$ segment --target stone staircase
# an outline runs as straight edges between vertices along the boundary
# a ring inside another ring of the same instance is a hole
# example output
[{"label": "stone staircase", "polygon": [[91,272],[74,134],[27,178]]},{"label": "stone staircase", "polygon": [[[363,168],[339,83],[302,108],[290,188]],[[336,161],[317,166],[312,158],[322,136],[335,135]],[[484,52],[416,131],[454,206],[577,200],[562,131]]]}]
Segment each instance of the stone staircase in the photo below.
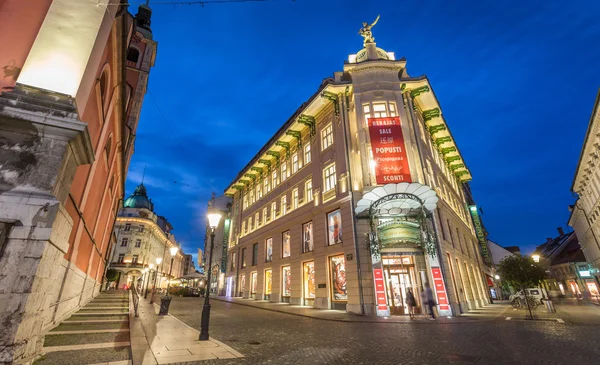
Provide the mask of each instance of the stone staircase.
[{"label": "stone staircase", "polygon": [[45,335],[43,350],[44,355],[35,361],[34,365],[131,365],[131,355],[129,325],[129,293],[125,291],[104,291],[88,304]]}]

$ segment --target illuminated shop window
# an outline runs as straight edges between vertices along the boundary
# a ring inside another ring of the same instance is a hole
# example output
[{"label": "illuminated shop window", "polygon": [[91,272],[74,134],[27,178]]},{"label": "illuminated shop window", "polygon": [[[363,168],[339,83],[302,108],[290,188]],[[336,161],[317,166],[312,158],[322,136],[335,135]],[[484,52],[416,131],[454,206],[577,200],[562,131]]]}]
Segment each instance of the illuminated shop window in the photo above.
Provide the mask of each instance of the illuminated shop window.
[{"label": "illuminated shop window", "polygon": [[321,132],[322,136],[322,150],[326,149],[333,144],[333,130],[331,122],[330,124],[325,127]]},{"label": "illuminated shop window", "polygon": [[273,246],[273,242],[272,238],[268,238],[265,242],[265,261],[267,262],[271,262],[272,260]]},{"label": "illuminated shop window", "polygon": [[324,192],[330,191],[330,190],[335,188],[337,179],[336,178],[335,162],[325,168],[324,171]]},{"label": "illuminated shop window", "polygon": [[285,258],[290,257],[291,251],[291,242],[290,233],[291,232],[287,231],[282,234],[282,257]]}]

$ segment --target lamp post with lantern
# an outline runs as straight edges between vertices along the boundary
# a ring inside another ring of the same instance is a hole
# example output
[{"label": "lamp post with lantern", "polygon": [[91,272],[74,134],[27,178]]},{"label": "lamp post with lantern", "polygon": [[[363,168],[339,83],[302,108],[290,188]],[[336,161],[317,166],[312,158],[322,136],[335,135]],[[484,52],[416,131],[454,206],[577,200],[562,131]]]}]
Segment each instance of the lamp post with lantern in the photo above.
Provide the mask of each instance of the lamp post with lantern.
[{"label": "lamp post with lantern", "polygon": [[153,286],[152,293],[150,301],[151,305],[154,301],[154,296],[156,289],[156,285],[157,279],[159,272],[160,264],[162,263],[162,259],[161,257],[157,257],[156,259],[156,263],[157,267],[155,273]]},{"label": "lamp post with lantern", "polygon": [[210,288],[212,268],[212,259],[214,246],[215,230],[218,226],[219,222],[221,218],[221,214],[215,212],[207,214],[209,225],[211,231],[210,238],[211,236],[210,251],[208,267],[210,269],[208,270],[205,291],[205,299],[202,312],[201,323],[201,331],[199,336],[199,340],[204,341],[209,340],[209,328],[210,312],[211,306],[209,300],[210,292]]},{"label": "lamp post with lantern", "polygon": [[152,263],[151,263],[147,266],[149,266],[148,276],[146,282],[146,287],[144,295],[145,300],[146,299],[148,294],[148,289],[150,282],[150,276],[153,271],[154,264]]},{"label": "lamp post with lantern", "polygon": [[174,259],[179,249],[179,248],[175,246],[168,249],[171,255],[171,259],[167,287],[167,291],[166,295],[161,298],[161,304],[160,308],[159,315],[167,315],[169,310],[170,303],[172,298],[169,293],[170,284]]}]

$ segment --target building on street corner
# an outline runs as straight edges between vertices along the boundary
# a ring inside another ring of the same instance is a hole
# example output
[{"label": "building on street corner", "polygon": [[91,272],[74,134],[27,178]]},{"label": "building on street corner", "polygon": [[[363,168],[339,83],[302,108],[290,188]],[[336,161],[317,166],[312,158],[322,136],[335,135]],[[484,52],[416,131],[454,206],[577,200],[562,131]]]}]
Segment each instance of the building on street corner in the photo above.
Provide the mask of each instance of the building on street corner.
[{"label": "building on street corner", "polygon": [[[224,195],[215,198],[214,196],[208,203],[208,211],[217,211],[222,214],[222,218],[219,223],[219,225],[215,230],[214,248],[212,253],[210,249],[210,229],[207,222],[204,244],[204,257],[203,261],[204,267],[204,273],[208,274],[209,257],[212,255],[212,268],[210,288],[211,292],[225,295],[226,290],[231,290],[231,283],[225,283],[225,277],[228,257],[227,253],[231,227],[231,215],[232,199]],[[199,261],[202,250],[199,249]]]},{"label": "building on street corner", "polygon": [[361,31],[365,46],[345,62],[343,70],[324,80],[314,94],[295,112],[227,187],[226,194],[233,197],[227,266],[227,294],[237,296],[383,316],[406,313],[405,302],[407,290],[412,289],[420,303],[419,293],[427,282],[436,292],[438,312],[442,315],[456,315],[489,303],[486,275],[492,273],[492,263],[487,251],[487,244],[481,224],[468,185],[471,175],[451,133],[427,76],[411,77],[407,72],[405,59],[377,47],[372,36],[372,25],[365,24]]},{"label": "building on street corner", "polygon": [[[173,228],[166,218],[158,215],[154,211],[154,205],[149,197],[145,186],[141,183],[135,190],[133,194],[124,201],[123,207],[119,212],[114,229],[114,233],[117,241],[110,262],[110,268],[119,271],[119,278],[113,287],[123,289],[139,283],[142,288],[166,288],[168,280],[176,279],[185,275],[185,255],[175,237],[171,232]],[[170,247],[177,247],[178,251],[173,261],[173,267],[171,270],[171,256],[169,251]],[[148,273],[143,273],[146,268]]]},{"label": "building on street corner", "polygon": [[587,262],[591,265],[590,272],[596,283],[600,288],[600,219],[600,163],[600,89],[599,91],[592,112],[576,171],[571,190],[577,197],[575,203],[569,207],[571,214],[568,223],[574,229]]},{"label": "building on street corner", "polygon": [[113,227],[123,196],[129,162],[133,151],[137,125],[150,71],[155,61],[157,44],[152,38],[149,7],[141,6],[135,16],[127,13],[127,4],[117,0],[95,1],[49,0],[8,0],[0,2],[0,179],[0,304],[1,333],[0,338],[0,364],[29,364],[41,349],[40,335],[88,303],[100,290],[110,252],[116,240]]}]

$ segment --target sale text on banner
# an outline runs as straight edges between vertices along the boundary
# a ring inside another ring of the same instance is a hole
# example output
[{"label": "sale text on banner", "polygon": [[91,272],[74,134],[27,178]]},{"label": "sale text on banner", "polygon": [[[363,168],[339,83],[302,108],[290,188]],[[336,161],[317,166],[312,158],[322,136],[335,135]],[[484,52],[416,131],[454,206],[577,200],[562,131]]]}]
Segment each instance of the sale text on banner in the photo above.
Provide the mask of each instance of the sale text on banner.
[{"label": "sale text on banner", "polygon": [[373,156],[376,179],[377,184],[383,184],[407,182],[411,182],[411,178],[401,126],[401,121],[399,117],[388,117],[384,118],[368,118],[369,131]]}]

